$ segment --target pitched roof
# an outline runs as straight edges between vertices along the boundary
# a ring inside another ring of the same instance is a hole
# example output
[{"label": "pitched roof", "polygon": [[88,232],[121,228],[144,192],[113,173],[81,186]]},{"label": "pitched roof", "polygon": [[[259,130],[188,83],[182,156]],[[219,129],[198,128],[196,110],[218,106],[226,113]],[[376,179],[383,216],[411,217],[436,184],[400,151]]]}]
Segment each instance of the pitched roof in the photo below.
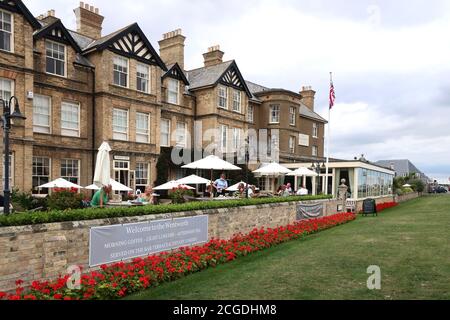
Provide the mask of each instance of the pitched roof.
[{"label": "pitched roof", "polygon": [[223,63],[212,66],[200,68],[188,71],[187,72],[187,78],[190,83],[189,89],[192,90],[212,86],[216,84],[220,79],[220,78],[226,71],[231,65],[235,61],[231,60]]},{"label": "pitched roof", "polygon": [[23,15],[25,18],[31,25],[35,30],[41,28],[41,24],[39,22],[31,13],[21,0],[8,1],[2,0],[0,2],[0,8],[13,12],[15,12]]},{"label": "pitched roof", "polygon": [[56,19],[56,20],[52,22],[47,24],[43,24],[43,27],[39,30],[35,31],[33,35],[34,39],[39,39],[43,37],[52,40],[69,44],[74,48],[76,52],[81,53],[81,49],[77,42],[74,39],[71,33],[65,27],[60,19]]},{"label": "pitched roof", "polygon": [[304,117],[313,119],[323,123],[328,123],[328,121],[318,114],[310,109],[306,106],[302,104],[301,103],[300,110],[300,115]]},{"label": "pitched roof", "polygon": [[379,165],[387,168],[391,168],[391,165],[393,165],[396,172],[401,175],[404,174],[418,173],[423,174],[411,161],[406,159],[401,159],[403,160],[380,160],[375,163]]},{"label": "pitched roof", "polygon": [[130,57],[139,61],[157,65],[166,72],[168,69],[145,35],[137,23],[134,23],[106,36],[94,41],[84,48],[83,52],[86,54],[95,51],[101,51],[107,49],[118,54]]},{"label": "pitched roof", "polygon": [[162,78],[164,79],[164,78],[168,77],[182,81],[183,81],[186,86],[189,85],[189,82],[187,78],[185,73],[179,65],[178,63],[174,63],[176,64],[169,65],[167,66],[168,70],[163,76]]},{"label": "pitched roof", "polygon": [[95,40],[91,38],[81,34],[72,30],[68,30],[68,31],[71,35],[75,41],[79,46],[82,50],[86,49],[91,43],[95,41]]}]

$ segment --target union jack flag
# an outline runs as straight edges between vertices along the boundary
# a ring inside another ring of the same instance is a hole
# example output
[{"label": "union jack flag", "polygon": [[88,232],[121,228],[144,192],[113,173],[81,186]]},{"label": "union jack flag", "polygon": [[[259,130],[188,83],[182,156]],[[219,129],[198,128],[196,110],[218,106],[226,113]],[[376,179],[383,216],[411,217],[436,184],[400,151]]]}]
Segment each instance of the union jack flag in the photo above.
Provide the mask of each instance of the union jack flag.
[{"label": "union jack flag", "polygon": [[332,80],[331,79],[330,94],[330,110],[334,107],[336,98],[334,84]]}]

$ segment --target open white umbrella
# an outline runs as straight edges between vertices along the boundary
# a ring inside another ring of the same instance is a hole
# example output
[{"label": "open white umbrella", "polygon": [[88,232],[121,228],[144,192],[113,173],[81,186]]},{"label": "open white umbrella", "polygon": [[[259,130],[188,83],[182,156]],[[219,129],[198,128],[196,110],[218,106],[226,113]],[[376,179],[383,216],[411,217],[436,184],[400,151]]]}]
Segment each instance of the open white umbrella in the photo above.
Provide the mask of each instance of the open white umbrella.
[{"label": "open white umbrella", "polygon": [[[113,191],[122,192],[129,192],[133,191],[132,189],[112,179],[109,180],[109,183],[105,184],[106,185],[111,185]],[[98,190],[102,189],[95,184],[92,184],[92,185],[85,187],[85,189],[90,190]]]},{"label": "open white umbrella", "polygon": [[189,185],[206,185],[211,184],[211,181],[203,178],[196,175],[192,175],[178,180],[176,182],[180,184]]},{"label": "open white umbrella", "polygon": [[[242,183],[243,184],[245,188],[247,186],[246,182],[242,181],[234,185],[229,187],[226,191],[231,192],[235,192],[239,191],[239,187]],[[258,190],[258,188],[255,189]]]},{"label": "open white umbrella", "polygon": [[171,190],[180,188],[184,188],[190,190],[195,190],[195,188],[190,187],[186,185],[178,183],[177,181],[171,181],[169,182],[164,184],[160,186],[153,188],[153,190],[160,191],[167,190]]},{"label": "open white umbrella", "polygon": [[311,177],[317,176],[319,175],[315,172],[309,169],[302,167],[286,175],[291,176],[304,177],[302,176]]},{"label": "open white umbrella", "polygon": [[242,170],[242,169],[216,156],[212,155],[203,159],[184,166],[182,168],[186,169],[201,170],[207,170],[228,171],[237,171]]},{"label": "open white umbrella", "polygon": [[402,186],[405,188],[410,188],[413,186],[409,184],[406,184]]},{"label": "open white umbrella", "polygon": [[290,176],[294,176],[295,178],[295,187],[297,190],[298,184],[298,177],[303,177],[303,181],[302,186],[305,187],[306,187],[306,177],[315,177],[319,176],[317,173],[307,168],[302,167],[286,175]]},{"label": "open white umbrella", "polygon": [[70,182],[62,178],[60,178],[53,181],[43,185],[42,185],[37,188],[44,189],[51,189],[55,188],[68,189],[72,189],[70,188],[77,189],[82,189],[84,188],[80,186]]},{"label": "open white umbrella", "polygon": [[271,163],[269,164],[264,165],[259,169],[254,171],[253,173],[258,174],[262,176],[276,176],[285,175],[291,173],[292,171],[285,167],[277,163]]},{"label": "open white umbrella", "polygon": [[100,187],[109,185],[111,179],[110,156],[111,148],[107,142],[103,142],[98,151],[99,151],[97,157],[94,176],[94,184]]}]

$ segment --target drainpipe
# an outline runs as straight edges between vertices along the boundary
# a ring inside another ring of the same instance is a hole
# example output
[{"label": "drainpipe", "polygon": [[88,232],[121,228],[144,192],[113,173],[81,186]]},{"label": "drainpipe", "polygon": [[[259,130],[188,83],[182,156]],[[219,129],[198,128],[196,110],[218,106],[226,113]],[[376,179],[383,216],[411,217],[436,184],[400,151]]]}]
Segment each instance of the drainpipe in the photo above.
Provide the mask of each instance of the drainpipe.
[{"label": "drainpipe", "polygon": [[96,135],[96,122],[95,124],[96,116],[96,88],[95,90],[96,84],[96,79],[95,68],[91,68],[92,76],[92,129],[92,180],[94,179],[95,171],[95,167],[96,161],[95,157],[96,151],[96,145],[95,141]]}]

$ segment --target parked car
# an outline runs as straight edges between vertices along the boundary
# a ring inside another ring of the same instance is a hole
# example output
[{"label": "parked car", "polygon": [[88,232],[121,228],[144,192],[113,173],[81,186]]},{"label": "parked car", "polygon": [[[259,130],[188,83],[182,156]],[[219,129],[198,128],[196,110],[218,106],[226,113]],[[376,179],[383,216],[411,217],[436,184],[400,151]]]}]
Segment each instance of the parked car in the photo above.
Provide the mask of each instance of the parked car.
[{"label": "parked car", "polygon": [[440,194],[448,193],[448,189],[442,186],[437,186],[439,187],[434,188],[433,193]]}]

